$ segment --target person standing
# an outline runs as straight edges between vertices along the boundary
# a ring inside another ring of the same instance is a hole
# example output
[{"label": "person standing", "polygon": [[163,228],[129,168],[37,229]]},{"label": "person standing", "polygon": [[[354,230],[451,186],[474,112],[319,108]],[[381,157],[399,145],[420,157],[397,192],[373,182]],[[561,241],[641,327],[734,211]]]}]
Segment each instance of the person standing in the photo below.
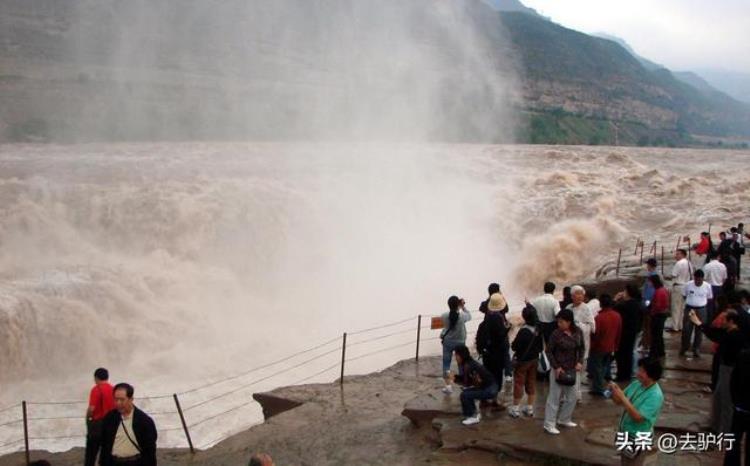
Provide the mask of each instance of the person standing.
[{"label": "person standing", "polygon": [[705,231],[701,233],[701,238],[699,242],[692,247],[694,253],[692,257],[692,264],[694,269],[701,268],[704,264],[708,262],[708,255],[712,248],[712,244],[709,233]]},{"label": "person standing", "polygon": [[648,277],[655,289],[653,298],[650,304],[649,312],[651,323],[651,338],[652,342],[649,355],[653,359],[661,359],[665,358],[664,331],[665,322],[669,313],[670,305],[670,295],[664,286],[658,274]]},{"label": "person standing", "polygon": [[709,262],[702,268],[705,277],[705,281],[711,286],[713,298],[709,300],[707,310],[707,321],[713,321],[716,313],[716,299],[723,294],[723,288],[728,276],[726,266],[719,261],[716,253],[712,251],[709,255]]},{"label": "person standing", "polygon": [[613,309],[613,301],[610,295],[606,294],[602,294],[599,299],[601,308],[595,319],[596,324],[595,326],[596,330],[591,337],[591,350],[590,354],[592,383],[590,393],[596,396],[605,396],[605,375],[607,368],[611,366],[614,352],[619,348],[622,331],[622,319],[619,313]]},{"label": "person standing", "polygon": [[[450,371],[451,363],[455,348],[461,345],[465,345],[466,337],[466,322],[471,321],[471,314],[465,308],[465,301],[455,296],[450,296],[447,303],[449,311],[444,313],[441,317],[443,326],[440,336],[443,351],[442,364],[442,368],[445,381],[445,386],[442,391],[446,394],[451,394],[453,390]],[[459,364],[458,369],[458,378],[462,378],[461,366]]]},{"label": "person standing", "polygon": [[684,249],[678,249],[675,255],[676,262],[673,267],[672,274],[673,284],[671,296],[671,308],[672,330],[678,332],[682,330],[684,317],[684,288],[686,284],[692,280],[693,273],[693,269],[692,265],[687,258],[687,251]]},{"label": "person standing", "polygon": [[730,239],[732,243],[729,250],[734,258],[737,262],[737,281],[740,281],[742,278],[742,257],[745,253],[745,247],[741,236],[737,227],[733,227],[729,229]]},{"label": "person standing", "polygon": [[[539,355],[543,348],[543,336],[537,321],[537,312],[533,306],[529,305],[523,309],[522,314],[525,324],[519,331],[512,344],[514,355],[513,368],[514,366],[513,404],[509,410],[510,416],[515,418],[520,417],[521,413],[529,417],[533,417],[534,413],[535,392],[537,369]],[[520,409],[520,404],[525,391],[527,398],[527,405]]]},{"label": "person standing", "polygon": [[530,303],[536,310],[542,333],[544,343],[547,344],[550,336],[557,326],[555,317],[560,310],[560,303],[554,298],[553,294],[555,290],[555,284],[547,281],[544,285],[544,294],[533,299]]},{"label": "person standing", "polygon": [[724,466],[740,466],[742,442],[744,436],[745,440],[744,444],[745,454],[745,465],[750,465],[750,349],[746,349],[741,351],[737,358],[735,367],[731,375],[730,385],[731,399],[734,406],[731,431],[734,435],[735,443],[733,448],[725,453]]},{"label": "person standing", "polygon": [[641,323],[644,312],[641,297],[637,287],[631,283],[625,286],[625,291],[618,294],[615,299],[615,309],[620,315],[622,323],[622,330],[619,347],[616,354],[617,370],[616,381],[621,382],[629,382],[633,375],[635,344],[638,334],[641,330]]},{"label": "person standing", "polygon": [[585,350],[583,335],[582,331],[576,326],[573,311],[564,308],[557,316],[558,328],[552,333],[546,352],[551,366],[549,391],[545,407],[544,429],[548,434],[559,435],[558,425],[572,428],[578,425],[571,420],[576,404],[576,382],[580,377],[583,366],[583,357]]},{"label": "person standing", "polygon": [[717,328],[704,324],[694,309],[689,314],[692,323],[703,331],[709,339],[718,343],[719,367],[717,384],[713,392],[713,402],[711,416],[711,424],[713,431],[717,434],[731,431],[733,408],[731,396],[731,376],[740,353],[746,346],[746,338],[740,330],[738,313],[733,310],[726,312],[723,328]]},{"label": "person standing", "polygon": [[[581,286],[577,285],[571,288],[571,295],[572,301],[567,308],[573,312],[575,321],[576,327],[580,329],[582,333],[584,341],[585,349],[583,357],[584,363],[584,367],[587,367],[587,362],[589,357],[590,347],[590,339],[591,335],[596,329],[594,317],[592,312],[588,304],[584,302],[586,295],[585,289]],[[576,377],[576,398],[579,402],[582,400],[581,377]]]},{"label": "person standing", "polygon": [[133,404],[134,389],[132,385],[125,383],[120,383],[114,386],[114,396],[116,409],[109,412],[103,420],[103,435],[100,466],[157,466],[156,452],[157,432],[153,419]]},{"label": "person standing", "polygon": [[[654,294],[653,284],[647,278],[653,275],[658,275],[657,268],[658,264],[656,258],[649,258],[646,262],[646,271],[642,294],[643,305],[643,309],[648,310]],[[651,344],[651,324],[649,312],[645,312],[642,321],[642,333],[640,343],[641,349],[647,352]]]},{"label": "person standing", "polygon": [[107,369],[103,368],[97,368],[94,373],[94,385],[90,391],[88,406],[86,413],[86,421],[87,431],[85,453],[85,466],[94,466],[102,444],[102,428],[104,416],[114,409],[115,405],[112,385],[109,382],[109,373]]},{"label": "person standing", "polygon": [[692,346],[692,351],[695,358],[700,357],[700,347],[702,339],[702,333],[701,328],[693,325],[693,320],[689,317],[690,311],[694,311],[702,322],[706,320],[706,308],[709,300],[713,298],[711,286],[704,281],[704,272],[700,270],[695,271],[693,281],[688,282],[683,289],[683,296],[685,299],[684,327],[681,340],[681,346],[679,354],[682,358]]},{"label": "person standing", "polygon": [[595,318],[601,309],[600,299],[597,296],[596,292],[586,293],[586,303],[591,312],[593,317]]},{"label": "person standing", "polygon": [[488,287],[488,298],[481,303],[479,307],[479,311],[484,314],[486,314],[488,310],[488,306],[491,296],[496,293],[501,293],[501,289],[499,283],[491,283]]},{"label": "person standing", "polygon": [[567,308],[567,307],[572,301],[571,291],[571,287],[569,286],[564,286],[562,292],[563,298],[560,302],[560,308],[561,310]]},{"label": "person standing", "polygon": [[[479,311],[485,314],[488,312],[488,308],[491,296],[494,294],[502,294],[500,286],[498,283],[491,283],[488,287],[488,298],[480,304]],[[504,359],[503,367],[505,367],[505,380],[510,382],[512,375],[510,347],[510,342],[506,341],[506,349],[507,349]],[[505,307],[499,311],[502,315],[507,329],[511,329],[508,322],[507,315],[509,311],[509,308],[506,301]],[[502,379],[498,382],[502,385]],[[506,330],[506,340],[508,332]]]},{"label": "person standing", "polygon": [[738,265],[736,260],[733,255],[726,251],[723,251],[720,256],[720,261],[725,265],[727,272],[727,279],[725,280],[722,292],[726,294],[733,292],[737,283],[738,279]]},{"label": "person standing", "polygon": [[[501,293],[495,293],[490,298],[484,320],[478,327],[475,340],[477,351],[481,357],[483,365],[493,376],[498,385],[502,390],[502,384],[506,367],[506,359],[509,352],[508,331],[505,318],[501,311],[507,308],[507,302]],[[498,405],[496,399],[493,405]]]},{"label": "person standing", "polygon": [[480,422],[481,416],[476,405],[477,400],[495,400],[499,390],[497,382],[492,375],[487,369],[472,358],[468,348],[464,345],[460,345],[455,348],[455,355],[457,363],[461,368],[462,373],[464,374],[466,388],[461,393],[460,398],[464,419],[462,423],[467,426],[473,425]]},{"label": "person standing", "polygon": [[[640,435],[646,434],[653,437],[654,426],[661,412],[664,402],[664,396],[658,381],[663,373],[663,368],[659,360],[641,359],[638,364],[638,369],[635,380],[623,390],[615,383],[610,383],[613,402],[622,406],[624,410],[619,423],[618,432],[626,435],[630,443]],[[621,466],[639,466],[644,464],[646,453],[642,451],[636,451],[632,447],[623,449],[621,453]]]}]

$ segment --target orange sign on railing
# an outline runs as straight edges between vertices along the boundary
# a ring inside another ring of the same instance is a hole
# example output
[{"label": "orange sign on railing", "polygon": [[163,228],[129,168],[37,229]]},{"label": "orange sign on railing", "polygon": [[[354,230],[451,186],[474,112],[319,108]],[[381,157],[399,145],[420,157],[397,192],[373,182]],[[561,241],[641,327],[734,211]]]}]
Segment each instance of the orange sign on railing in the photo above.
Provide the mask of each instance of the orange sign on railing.
[{"label": "orange sign on railing", "polygon": [[429,327],[433,330],[437,329],[441,329],[444,327],[442,317],[438,316],[436,317],[432,317],[431,320],[431,327]]}]

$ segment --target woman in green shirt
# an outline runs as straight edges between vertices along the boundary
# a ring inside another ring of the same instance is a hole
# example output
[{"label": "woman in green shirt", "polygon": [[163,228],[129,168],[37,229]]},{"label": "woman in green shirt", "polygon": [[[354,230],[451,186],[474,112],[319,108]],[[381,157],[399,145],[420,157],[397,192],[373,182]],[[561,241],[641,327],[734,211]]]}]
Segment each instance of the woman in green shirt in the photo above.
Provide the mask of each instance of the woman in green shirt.
[{"label": "woman in green shirt", "polygon": [[641,359],[638,364],[637,380],[631,383],[624,391],[615,383],[611,383],[612,400],[624,408],[618,428],[619,434],[627,436],[628,448],[621,450],[621,465],[642,465],[645,460],[645,451],[637,446],[633,448],[633,442],[640,432],[651,436],[654,449],[656,444],[653,434],[654,426],[662,409],[664,401],[664,395],[657,381],[662,377],[663,367],[658,359]]}]

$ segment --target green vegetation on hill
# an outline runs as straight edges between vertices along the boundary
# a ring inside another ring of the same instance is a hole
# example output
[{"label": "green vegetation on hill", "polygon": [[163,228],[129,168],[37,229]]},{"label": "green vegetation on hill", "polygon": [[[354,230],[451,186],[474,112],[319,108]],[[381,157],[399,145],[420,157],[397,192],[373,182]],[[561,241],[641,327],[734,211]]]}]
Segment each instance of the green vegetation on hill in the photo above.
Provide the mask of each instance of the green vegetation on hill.
[{"label": "green vegetation on hill", "polygon": [[[682,145],[694,143],[690,135],[722,137],[735,135],[750,136],[750,106],[735,100],[720,92],[692,86],[675,77],[670,71],[663,68],[649,69],[618,43],[565,28],[537,16],[507,11],[500,16],[522,65],[526,110],[531,113],[526,130],[521,135],[522,141],[554,143],[605,143],[663,145]],[[615,127],[621,127],[620,134],[615,138]]]},{"label": "green vegetation on hill", "polygon": [[636,122],[619,122],[593,117],[580,116],[557,109],[547,112],[523,112],[518,134],[519,141],[534,144],[610,145],[651,146],[676,147],[697,144],[688,134],[671,131],[665,131],[655,130]]}]

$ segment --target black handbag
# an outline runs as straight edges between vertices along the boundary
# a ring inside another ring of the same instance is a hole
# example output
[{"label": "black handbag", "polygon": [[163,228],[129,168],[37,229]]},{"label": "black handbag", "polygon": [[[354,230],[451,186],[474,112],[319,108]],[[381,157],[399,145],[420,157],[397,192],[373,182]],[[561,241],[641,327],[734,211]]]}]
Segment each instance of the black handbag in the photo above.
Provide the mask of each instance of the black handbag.
[{"label": "black handbag", "polygon": [[576,381],[576,369],[571,369],[567,370],[563,369],[563,372],[557,375],[556,380],[559,385],[567,386],[571,386],[575,385]]}]

